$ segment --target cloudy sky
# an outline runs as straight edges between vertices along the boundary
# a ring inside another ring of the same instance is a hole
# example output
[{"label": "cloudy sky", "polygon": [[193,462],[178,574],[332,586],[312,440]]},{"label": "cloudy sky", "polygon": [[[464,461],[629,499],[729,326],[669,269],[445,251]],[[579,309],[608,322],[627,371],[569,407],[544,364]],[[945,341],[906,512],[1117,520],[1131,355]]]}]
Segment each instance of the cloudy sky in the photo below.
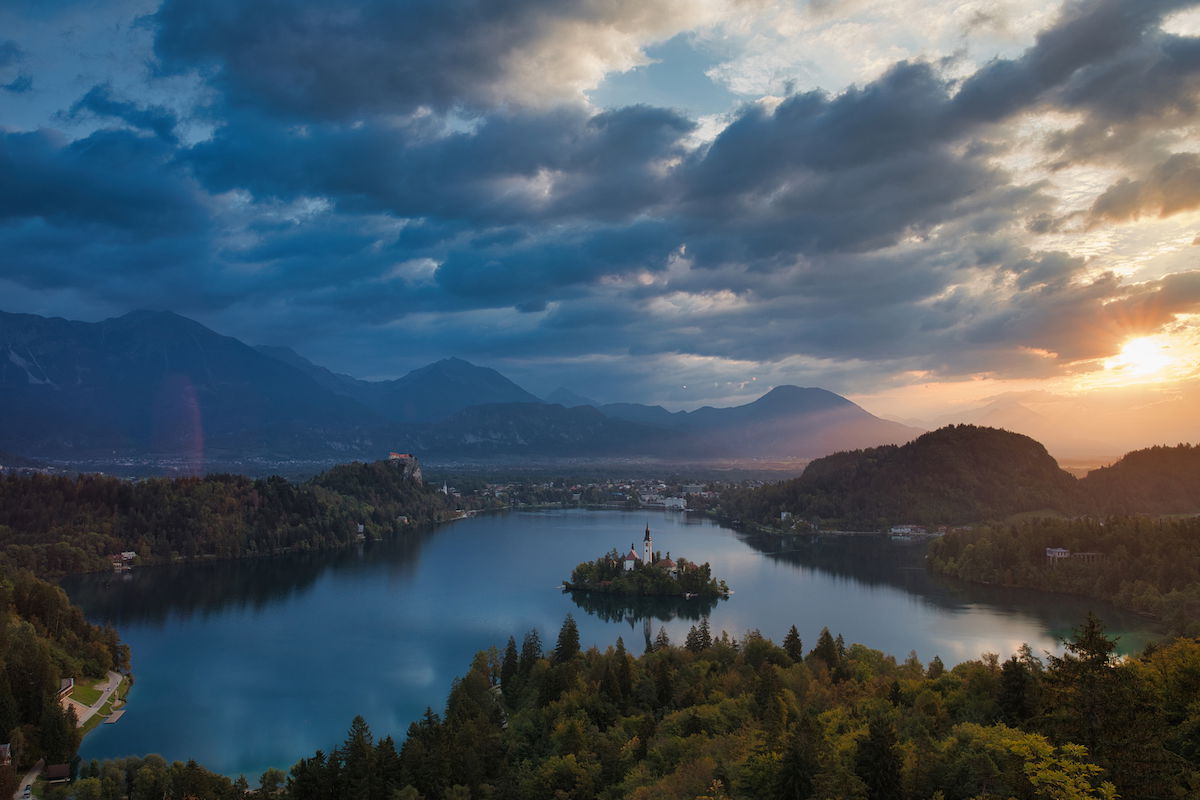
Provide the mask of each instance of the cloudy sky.
[{"label": "cloudy sky", "polygon": [[780,383],[821,386],[849,395],[883,416],[927,420],[1006,397],[1043,410],[1056,403],[1107,403],[1112,415],[1143,407],[1196,410],[1200,318],[1200,3],[1172,0],[876,0],[140,0],[9,0],[0,6],[0,309],[96,320],[138,308],[170,309],[252,343],[287,344],[318,363],[365,378],[389,378],[450,354],[495,367],[537,393],[562,385],[602,401],[631,399],[681,408],[745,401]]}]

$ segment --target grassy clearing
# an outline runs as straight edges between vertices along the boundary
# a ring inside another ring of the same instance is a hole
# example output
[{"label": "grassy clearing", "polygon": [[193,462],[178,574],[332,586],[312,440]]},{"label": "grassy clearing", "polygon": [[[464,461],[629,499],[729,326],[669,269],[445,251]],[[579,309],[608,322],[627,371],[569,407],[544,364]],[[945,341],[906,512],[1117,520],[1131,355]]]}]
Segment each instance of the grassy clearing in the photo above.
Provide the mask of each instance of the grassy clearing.
[{"label": "grassy clearing", "polygon": [[93,705],[102,695],[102,691],[98,688],[98,684],[105,682],[108,678],[100,678],[96,679],[86,679],[82,681],[77,681],[70,695],[75,701],[87,706]]}]

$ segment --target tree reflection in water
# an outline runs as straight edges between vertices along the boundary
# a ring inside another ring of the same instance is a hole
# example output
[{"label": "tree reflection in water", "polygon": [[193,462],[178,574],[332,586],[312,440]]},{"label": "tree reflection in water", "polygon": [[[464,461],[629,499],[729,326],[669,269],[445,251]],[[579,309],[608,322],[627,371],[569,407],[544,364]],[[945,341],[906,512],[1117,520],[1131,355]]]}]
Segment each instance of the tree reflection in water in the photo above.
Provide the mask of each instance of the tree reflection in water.
[{"label": "tree reflection in water", "polygon": [[564,590],[577,606],[589,614],[609,623],[625,622],[635,632],[640,622],[647,651],[653,646],[653,621],[669,622],[676,619],[699,620],[708,616],[724,598],[716,597],[697,597],[686,599],[682,597],[617,595],[613,594],[575,590]]}]

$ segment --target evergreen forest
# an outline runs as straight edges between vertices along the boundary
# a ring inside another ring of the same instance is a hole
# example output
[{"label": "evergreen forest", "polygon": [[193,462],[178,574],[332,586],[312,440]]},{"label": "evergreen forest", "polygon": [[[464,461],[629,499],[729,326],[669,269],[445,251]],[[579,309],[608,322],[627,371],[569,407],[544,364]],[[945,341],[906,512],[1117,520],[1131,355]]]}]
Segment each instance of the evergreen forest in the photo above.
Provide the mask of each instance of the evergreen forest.
[{"label": "evergreen forest", "polygon": [[[932,571],[969,581],[1059,591],[1099,598],[1161,619],[1173,634],[1200,636],[1200,516],[1173,518],[1125,517],[1029,520],[1010,525],[994,525],[952,531],[930,543],[927,564]],[[1046,548],[1065,548],[1071,554],[1062,558],[1047,558]]]},{"label": "evergreen forest", "polygon": [[456,681],[442,713],[427,711],[400,741],[374,737],[363,717],[355,718],[344,741],[298,761],[287,773],[271,769],[252,784],[211,774],[195,763],[168,764],[156,757],[86,764],[71,788],[50,790],[50,800],[166,800],[240,798],[248,787],[281,800],[455,800],[494,798],[753,800],[1048,800],[1193,798],[1200,790],[1200,641],[1182,638],[1121,660],[1099,620],[1090,617],[1077,628],[1061,656],[1035,654],[1027,647],[1005,659],[993,653],[948,669],[937,657],[925,665],[913,654],[902,661],[858,644],[848,646],[826,629],[808,650],[793,627],[778,646],[754,630],[737,639],[710,633],[705,619],[678,644],[664,634],[640,657],[628,652],[621,641],[603,651],[581,649],[575,621],[567,617],[552,648],[544,650],[536,631],[476,656],[467,673]]}]

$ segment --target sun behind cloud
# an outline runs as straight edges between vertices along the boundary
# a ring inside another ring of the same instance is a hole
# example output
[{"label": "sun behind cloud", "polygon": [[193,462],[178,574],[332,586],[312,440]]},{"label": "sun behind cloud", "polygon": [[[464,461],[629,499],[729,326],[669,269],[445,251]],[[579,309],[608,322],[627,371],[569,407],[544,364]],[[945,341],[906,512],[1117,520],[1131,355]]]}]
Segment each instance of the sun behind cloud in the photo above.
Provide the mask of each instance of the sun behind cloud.
[{"label": "sun behind cloud", "polygon": [[1175,363],[1175,359],[1168,352],[1169,348],[1157,337],[1140,337],[1127,340],[1124,344],[1120,352],[1117,356],[1105,362],[1105,370],[1120,372],[1125,376],[1142,379],[1148,379],[1159,375]]}]

